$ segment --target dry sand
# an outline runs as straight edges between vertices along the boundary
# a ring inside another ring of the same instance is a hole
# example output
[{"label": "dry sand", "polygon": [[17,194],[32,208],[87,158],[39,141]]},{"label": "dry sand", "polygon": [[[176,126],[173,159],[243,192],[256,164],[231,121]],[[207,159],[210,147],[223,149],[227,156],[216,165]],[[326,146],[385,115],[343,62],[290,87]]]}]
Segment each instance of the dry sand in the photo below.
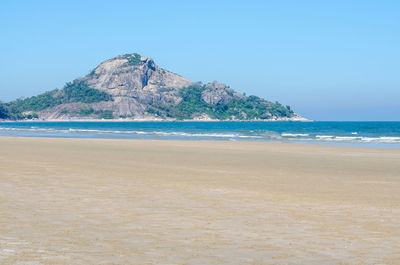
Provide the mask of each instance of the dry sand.
[{"label": "dry sand", "polygon": [[0,137],[0,264],[222,264],[400,264],[400,150],[284,144],[233,142],[146,141],[128,140],[17,138]]}]

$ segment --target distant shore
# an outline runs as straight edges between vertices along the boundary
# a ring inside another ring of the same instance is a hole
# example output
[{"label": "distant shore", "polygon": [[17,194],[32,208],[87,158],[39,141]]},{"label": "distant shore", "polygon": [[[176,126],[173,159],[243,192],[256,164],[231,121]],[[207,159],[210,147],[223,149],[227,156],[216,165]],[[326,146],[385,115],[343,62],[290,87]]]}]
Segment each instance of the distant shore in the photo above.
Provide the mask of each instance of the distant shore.
[{"label": "distant shore", "polygon": [[293,122],[313,122],[313,120],[308,119],[302,117],[298,118],[282,118],[278,119],[250,120],[227,120],[205,119],[192,119],[188,120],[166,119],[127,119],[123,118],[117,119],[35,119],[13,120],[0,120],[0,122],[280,122],[284,121]]},{"label": "distant shore", "polygon": [[400,230],[400,150],[270,143],[239,142],[77,139],[0,137],[0,203],[2,211],[0,218],[0,264],[7,264],[130,264],[310,264],[396,264],[398,257]]}]

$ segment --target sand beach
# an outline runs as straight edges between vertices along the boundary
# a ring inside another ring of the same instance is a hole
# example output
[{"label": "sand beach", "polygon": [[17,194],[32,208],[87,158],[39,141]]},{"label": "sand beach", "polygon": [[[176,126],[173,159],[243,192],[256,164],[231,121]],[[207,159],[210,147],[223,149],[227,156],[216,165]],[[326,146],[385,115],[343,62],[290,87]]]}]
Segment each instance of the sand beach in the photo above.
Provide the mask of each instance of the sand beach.
[{"label": "sand beach", "polygon": [[400,264],[400,150],[273,143],[239,142],[77,139],[25,138],[0,137],[0,264],[189,264]]}]

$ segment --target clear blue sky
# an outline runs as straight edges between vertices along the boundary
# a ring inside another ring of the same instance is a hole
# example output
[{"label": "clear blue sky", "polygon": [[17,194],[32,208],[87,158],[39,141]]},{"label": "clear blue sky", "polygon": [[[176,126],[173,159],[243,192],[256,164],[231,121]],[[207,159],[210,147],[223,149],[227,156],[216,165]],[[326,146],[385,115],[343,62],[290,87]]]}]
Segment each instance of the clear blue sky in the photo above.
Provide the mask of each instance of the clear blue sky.
[{"label": "clear blue sky", "polygon": [[300,114],[316,120],[400,120],[400,0],[295,1],[278,0],[274,1],[207,1],[117,1],[74,1],[28,1],[0,0],[0,100],[7,101],[23,96],[29,96],[63,86],[66,82],[85,75],[101,61],[122,54],[136,52],[152,58],[162,67],[182,75],[194,81],[219,81],[227,84],[239,91],[260,96],[289,105]]}]

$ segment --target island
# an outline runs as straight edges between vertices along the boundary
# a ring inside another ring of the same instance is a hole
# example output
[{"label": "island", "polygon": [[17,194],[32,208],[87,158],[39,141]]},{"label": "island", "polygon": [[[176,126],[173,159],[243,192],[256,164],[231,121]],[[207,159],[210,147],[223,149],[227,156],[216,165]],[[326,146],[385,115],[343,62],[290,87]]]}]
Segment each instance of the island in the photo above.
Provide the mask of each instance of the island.
[{"label": "island", "polygon": [[6,103],[0,103],[0,119],[21,120],[27,119],[50,120],[110,120],[115,119],[122,120],[192,120],[211,121],[228,120],[235,121],[239,120],[276,121],[303,121],[307,120],[294,112],[290,106],[285,106],[277,102],[272,102],[256,96],[247,96],[243,93],[239,93],[230,87],[216,81],[204,84],[200,82],[194,82],[190,80],[156,65],[153,59],[134,53],[120,56],[104,61],[83,78],[78,78],[66,84],[63,88],[50,91],[32,97],[22,98]]}]

